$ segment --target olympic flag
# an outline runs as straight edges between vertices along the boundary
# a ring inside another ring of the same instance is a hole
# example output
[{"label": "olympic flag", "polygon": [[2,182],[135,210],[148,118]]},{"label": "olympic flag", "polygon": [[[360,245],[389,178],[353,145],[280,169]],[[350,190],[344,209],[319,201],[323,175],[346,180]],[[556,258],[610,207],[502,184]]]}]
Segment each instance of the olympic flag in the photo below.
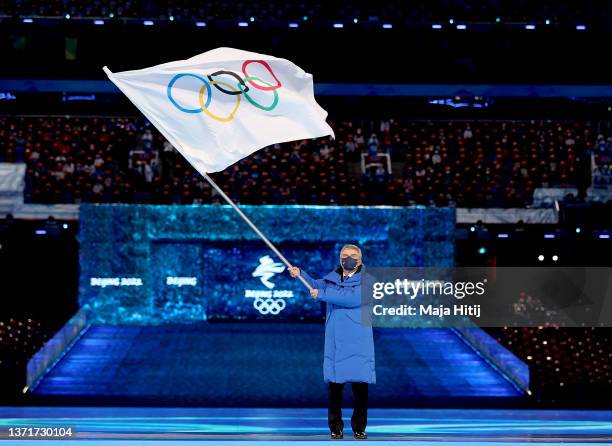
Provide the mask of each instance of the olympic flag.
[{"label": "olympic flag", "polygon": [[334,137],[334,132],[326,122],[327,112],[317,104],[314,95],[312,75],[285,59],[231,48],[221,47],[184,60],[171,62],[143,69],[113,73],[105,66],[104,70],[110,79],[134,104],[176,149],[202,174],[220,171],[263,147],[276,143],[327,136]]},{"label": "olympic flag", "polygon": [[[110,79],[134,104],[164,136],[213,187],[283,262],[289,269],[293,266],[213,180],[207,173],[220,171],[263,147],[276,143],[327,136],[335,137],[333,130],[326,122],[327,112],[315,102],[312,75],[285,59],[231,48],[222,47],[209,51],[186,60],[171,62],[144,69],[112,73],[106,66],[102,68]],[[311,291],[312,286],[301,276],[297,277]]]}]

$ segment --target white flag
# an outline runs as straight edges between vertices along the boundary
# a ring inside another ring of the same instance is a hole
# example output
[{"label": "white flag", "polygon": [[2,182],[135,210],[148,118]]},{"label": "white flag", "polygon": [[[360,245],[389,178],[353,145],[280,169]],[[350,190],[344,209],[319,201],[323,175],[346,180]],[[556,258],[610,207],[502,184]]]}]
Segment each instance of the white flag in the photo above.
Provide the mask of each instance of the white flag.
[{"label": "white flag", "polygon": [[200,172],[217,172],[258,150],[271,144],[330,135],[334,137],[333,129],[326,123],[327,112],[315,102],[312,76],[288,60],[267,55],[221,47],[185,60],[171,62],[144,69],[112,73],[107,67],[103,68],[110,79],[182,155]]}]

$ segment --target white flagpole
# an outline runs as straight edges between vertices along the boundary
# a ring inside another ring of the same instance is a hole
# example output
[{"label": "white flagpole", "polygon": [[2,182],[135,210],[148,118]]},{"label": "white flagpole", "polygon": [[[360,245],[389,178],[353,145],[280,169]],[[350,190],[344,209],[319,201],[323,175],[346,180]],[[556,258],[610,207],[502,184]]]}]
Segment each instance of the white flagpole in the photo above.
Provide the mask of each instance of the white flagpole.
[{"label": "white flagpole", "polygon": [[[202,175],[221,196],[240,216],[280,259],[288,268],[292,268],[292,264],[287,260],[275,246],[254,224],[222,189],[214,182],[212,178],[205,173],[201,172]],[[310,290],[313,289],[307,281],[300,275],[298,277],[303,284]]]}]

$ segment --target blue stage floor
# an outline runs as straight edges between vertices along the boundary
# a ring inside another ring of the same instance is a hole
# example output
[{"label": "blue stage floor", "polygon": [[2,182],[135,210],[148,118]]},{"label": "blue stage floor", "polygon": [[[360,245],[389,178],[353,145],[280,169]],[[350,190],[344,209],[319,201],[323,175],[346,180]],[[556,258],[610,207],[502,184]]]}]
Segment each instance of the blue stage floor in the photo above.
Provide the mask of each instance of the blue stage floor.
[{"label": "blue stage floor", "polygon": [[[325,407],[327,398],[322,369],[324,324],[250,323],[218,323],[214,324],[171,324],[155,326],[92,326],[34,389],[33,395],[41,404],[120,405],[222,407]],[[524,395],[450,329],[377,329],[375,333],[377,383],[370,392],[371,407],[409,407],[417,404],[432,408],[437,404],[478,407],[515,405]],[[346,404],[351,402],[351,392],[346,391]]]},{"label": "blue stage floor", "polygon": [[[70,444],[91,444],[99,446],[113,440],[113,444],[139,445],[137,440],[165,440],[158,444],[167,446],[190,439],[190,444],[218,444],[221,439],[224,445],[243,444],[255,440],[265,443],[283,444],[294,441],[301,446],[327,443],[326,409],[169,408],[63,407],[0,407],[0,438],[6,441],[9,427],[71,427],[74,433],[73,440],[108,440],[92,442],[71,442]],[[489,410],[465,409],[370,409],[368,431],[371,442],[408,442],[412,445],[445,444],[456,446],[476,443],[480,446],[495,444],[503,445],[544,443],[551,445],[567,443],[580,444],[610,444],[612,440],[612,411],[511,410],[507,409]],[[345,439],[351,440],[349,423],[350,411],[345,411]],[[145,445],[150,446],[157,443],[147,441]],[[14,442],[26,446],[26,441]]]}]

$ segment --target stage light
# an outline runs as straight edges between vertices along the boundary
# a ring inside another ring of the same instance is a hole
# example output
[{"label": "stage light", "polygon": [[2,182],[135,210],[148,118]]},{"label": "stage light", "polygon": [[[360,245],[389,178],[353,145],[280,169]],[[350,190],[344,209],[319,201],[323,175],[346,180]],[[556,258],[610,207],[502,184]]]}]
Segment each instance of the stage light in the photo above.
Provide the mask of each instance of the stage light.
[{"label": "stage light", "polygon": [[599,238],[602,239],[610,239],[610,235],[606,233],[601,233],[603,234],[599,234]]},{"label": "stage light", "polygon": [[24,23],[33,23],[33,19],[29,18],[25,18],[21,21]]},{"label": "stage light", "polygon": [[470,227],[470,232],[475,232],[476,228],[473,226]]},{"label": "stage light", "polygon": [[502,19],[498,17],[495,19],[496,23],[499,23],[501,20]]},{"label": "stage light", "polygon": [[459,30],[464,30],[466,29],[466,25],[460,24],[459,26],[458,24],[456,28]]},{"label": "stage light", "polygon": [[303,21],[307,21],[308,20],[308,16],[304,15],[306,16],[303,16]]},{"label": "stage light", "polygon": [[383,29],[392,29],[393,27],[393,25],[391,24],[383,24]]},{"label": "stage light", "polygon": [[143,25],[146,26],[153,26],[154,24],[155,23],[151,20],[145,20],[144,22],[143,20]]},{"label": "stage light", "polygon": [[238,22],[238,26],[241,27],[248,27],[248,23],[246,22]]},{"label": "stage light", "polygon": [[300,26],[296,23],[289,23],[289,28],[297,28]]},{"label": "stage light", "polygon": [[482,255],[486,254],[487,251],[485,247],[481,246],[478,250],[478,254]]},{"label": "stage light", "polygon": [[545,22],[546,25],[549,25],[551,23],[549,19],[548,18]]},{"label": "stage light", "polygon": [[453,24],[454,23],[454,19],[451,18],[449,21],[450,24]]},{"label": "stage light", "polygon": [[496,236],[501,239],[503,239],[501,238],[505,239],[509,238],[509,234],[505,233],[500,233]]},{"label": "stage light", "polygon": [[576,25],[576,30],[586,30],[586,26],[584,25]]},{"label": "stage light", "polygon": [[442,25],[438,24],[432,24],[432,29],[441,29],[442,27]]},{"label": "stage light", "polygon": [[174,17],[173,16],[169,16],[169,20],[172,21],[174,21]]},{"label": "stage light", "polygon": [[576,227],[575,232],[577,233],[581,233],[581,229],[580,227]]},{"label": "stage light", "polygon": [[553,254],[552,259],[554,262],[558,261],[559,257],[556,255],[554,255]]},{"label": "stage light", "polygon": [[530,30],[535,30],[536,26],[535,28],[535,25],[528,24],[530,25],[525,25],[525,29]]},{"label": "stage light", "polygon": [[98,20],[94,20],[94,25],[104,25],[104,20],[96,19]]},{"label": "stage light", "polygon": [[66,13],[68,14],[65,14],[65,19],[70,19],[71,15],[70,17],[70,14]]},{"label": "stage light", "polygon": [[250,19],[251,22],[254,22],[255,21],[255,17],[251,16]]},{"label": "stage light", "polygon": [[356,18],[354,18],[353,21],[353,23],[356,23],[354,24],[358,23],[358,19]]},{"label": "stage light", "polygon": [[341,23],[334,23],[333,27],[338,29],[343,28],[343,24]]},{"label": "stage light", "polygon": [[40,230],[35,230],[35,234],[38,235],[43,235],[47,234],[47,231],[42,229],[38,229]]},{"label": "stage light", "polygon": [[553,239],[555,238],[555,234],[544,234],[544,238],[547,239]]},{"label": "stage light", "polygon": [[544,255],[540,254],[538,257],[539,262],[540,261],[544,261],[545,258]]},{"label": "stage light", "polygon": [[114,13],[111,12],[109,15],[110,18],[114,18]]},{"label": "stage light", "polygon": [[206,23],[201,21],[197,21],[199,22],[196,22],[196,27],[205,27],[206,25]]}]

